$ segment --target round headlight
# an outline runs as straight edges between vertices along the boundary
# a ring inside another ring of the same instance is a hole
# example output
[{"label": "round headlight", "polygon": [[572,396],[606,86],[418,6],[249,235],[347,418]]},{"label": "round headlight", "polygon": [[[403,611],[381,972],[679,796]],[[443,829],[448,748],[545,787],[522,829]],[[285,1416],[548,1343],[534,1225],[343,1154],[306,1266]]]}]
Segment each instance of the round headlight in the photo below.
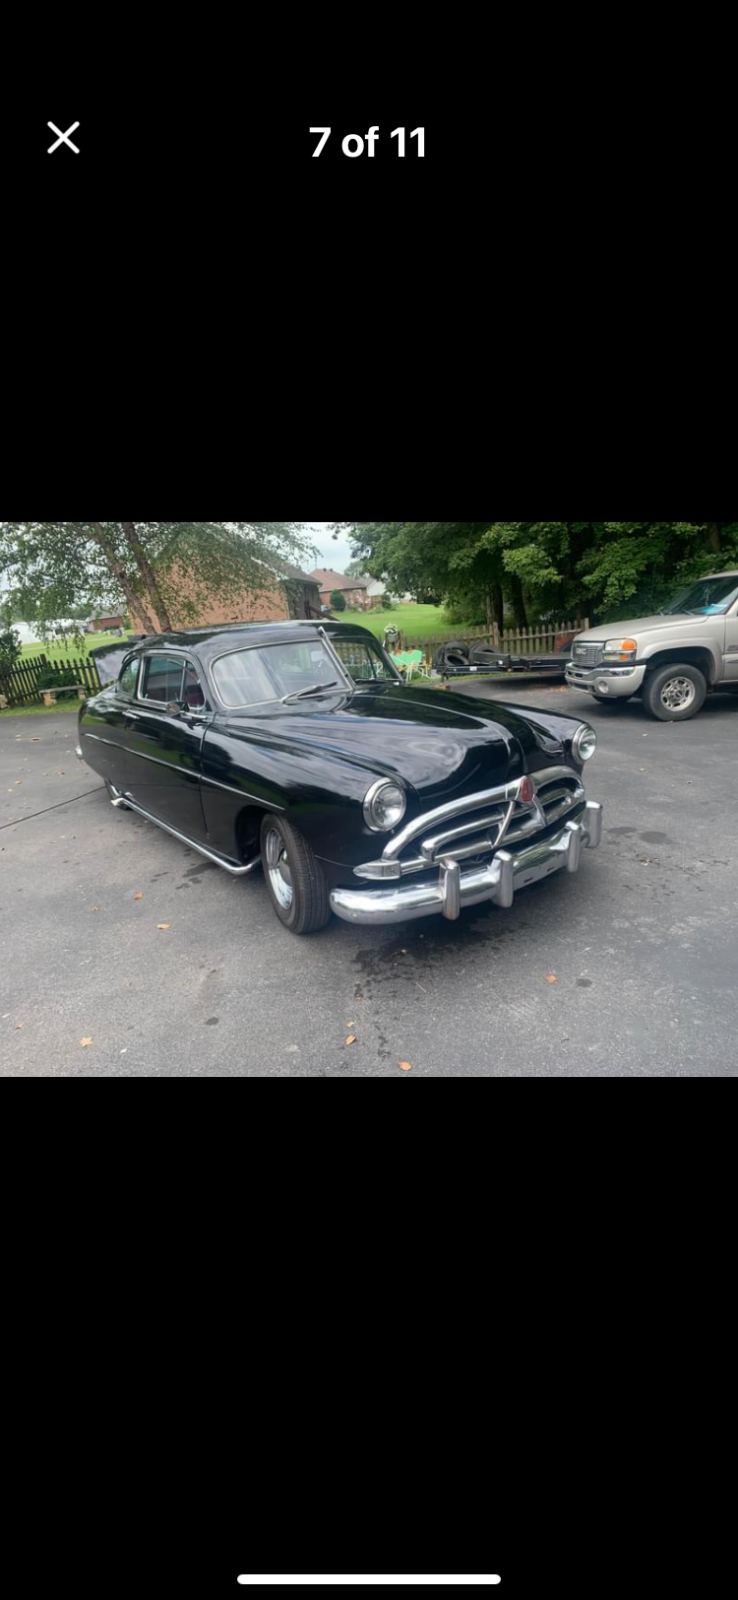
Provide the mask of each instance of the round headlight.
[{"label": "round headlight", "polygon": [[372,831],[385,832],[393,830],[403,819],[407,805],[406,795],[400,786],[384,778],[373,785],[366,796],[364,804],[364,815],[368,826]]},{"label": "round headlight", "polygon": [[578,762],[583,763],[592,758],[596,752],[598,743],[596,732],[590,727],[584,724],[575,734],[572,746],[574,757]]}]

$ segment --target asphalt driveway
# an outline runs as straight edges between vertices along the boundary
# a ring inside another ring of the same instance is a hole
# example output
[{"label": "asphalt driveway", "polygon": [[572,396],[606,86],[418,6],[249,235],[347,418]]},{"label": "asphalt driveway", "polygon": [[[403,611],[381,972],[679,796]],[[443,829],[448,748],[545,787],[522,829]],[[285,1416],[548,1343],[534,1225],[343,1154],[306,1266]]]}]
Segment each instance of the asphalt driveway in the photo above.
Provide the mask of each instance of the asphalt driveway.
[{"label": "asphalt driveway", "polygon": [[498,698],[580,714],[597,726],[601,747],[589,770],[589,794],[606,805],[603,849],[585,854],[578,877],[558,876],[520,894],[512,911],[472,908],[455,925],[433,918],[393,930],[355,928],[336,922],[312,939],[296,940],[282,930],[271,910],[262,879],[234,880],[132,813],[112,811],[100,782],[74,755],[76,720],[73,714],[0,719],[0,1072],[5,1075],[352,1076],[635,1076],[734,1075],[737,1069],[738,997],[735,909],[738,887],[734,794],[738,769],[738,697],[718,696],[688,725],[648,721],[637,701],[616,710],[564,689],[504,682],[493,689]]}]

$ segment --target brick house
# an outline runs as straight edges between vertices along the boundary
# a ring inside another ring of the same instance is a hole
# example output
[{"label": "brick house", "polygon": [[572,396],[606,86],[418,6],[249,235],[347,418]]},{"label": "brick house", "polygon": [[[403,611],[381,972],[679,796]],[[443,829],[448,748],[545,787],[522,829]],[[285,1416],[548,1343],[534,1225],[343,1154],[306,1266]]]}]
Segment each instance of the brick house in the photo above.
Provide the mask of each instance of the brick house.
[{"label": "brick house", "polygon": [[345,576],[327,569],[315,569],[310,578],[319,585],[321,605],[330,605],[331,595],[336,590],[342,592],[348,605],[354,605],[366,610],[370,608],[368,596],[369,580]]},{"label": "brick house", "polygon": [[194,624],[177,615],[175,606],[169,607],[173,627],[212,626],[241,622],[276,621],[321,617],[319,588],[313,577],[287,562],[275,560],[268,569],[271,581],[265,583],[265,588],[257,593],[246,589],[235,593],[226,601],[215,597],[201,606]]},{"label": "brick house", "polygon": [[109,612],[98,612],[91,615],[86,624],[86,632],[108,632],[114,629],[126,628],[126,620],[123,615]]}]

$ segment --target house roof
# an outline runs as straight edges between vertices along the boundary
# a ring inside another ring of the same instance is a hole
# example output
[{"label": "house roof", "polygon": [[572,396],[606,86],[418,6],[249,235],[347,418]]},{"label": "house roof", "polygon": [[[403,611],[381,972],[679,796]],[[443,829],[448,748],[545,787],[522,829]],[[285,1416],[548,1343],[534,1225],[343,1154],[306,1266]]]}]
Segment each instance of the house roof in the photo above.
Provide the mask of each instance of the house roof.
[{"label": "house roof", "polygon": [[345,576],[327,569],[315,569],[311,576],[313,580],[317,582],[322,590],[344,590],[367,589],[369,585],[367,579]]},{"label": "house roof", "polygon": [[272,556],[268,563],[269,568],[281,577],[312,584],[316,582],[315,575],[308,575],[299,568],[277,556]]}]

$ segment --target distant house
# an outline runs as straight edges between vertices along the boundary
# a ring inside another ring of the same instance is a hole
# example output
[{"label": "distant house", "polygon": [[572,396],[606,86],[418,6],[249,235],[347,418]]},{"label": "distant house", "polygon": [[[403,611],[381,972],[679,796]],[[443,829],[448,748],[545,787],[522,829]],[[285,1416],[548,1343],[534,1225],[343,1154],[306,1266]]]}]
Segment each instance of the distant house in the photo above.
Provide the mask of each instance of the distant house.
[{"label": "distant house", "polygon": [[389,591],[386,585],[380,580],[372,580],[369,584],[367,592],[368,603],[373,607],[380,605],[383,599],[389,596]]},{"label": "distant house", "polygon": [[115,629],[122,629],[126,627],[126,618],[121,614],[108,611],[93,613],[86,623],[86,629],[87,633],[102,632],[109,632]]},{"label": "distant house", "polygon": [[169,607],[173,627],[202,626],[214,626],[240,622],[298,620],[321,617],[319,587],[312,577],[286,561],[275,558],[268,565],[264,565],[264,586],[258,590],[245,589],[235,592],[225,600],[216,597],[201,604],[194,622],[177,616],[176,607]]},{"label": "distant house", "polygon": [[327,569],[315,569],[311,575],[312,580],[318,584],[320,591],[320,600],[323,605],[330,605],[332,593],[337,590],[344,595],[347,605],[354,605],[369,610],[368,590],[371,582],[367,579],[345,576]]}]

